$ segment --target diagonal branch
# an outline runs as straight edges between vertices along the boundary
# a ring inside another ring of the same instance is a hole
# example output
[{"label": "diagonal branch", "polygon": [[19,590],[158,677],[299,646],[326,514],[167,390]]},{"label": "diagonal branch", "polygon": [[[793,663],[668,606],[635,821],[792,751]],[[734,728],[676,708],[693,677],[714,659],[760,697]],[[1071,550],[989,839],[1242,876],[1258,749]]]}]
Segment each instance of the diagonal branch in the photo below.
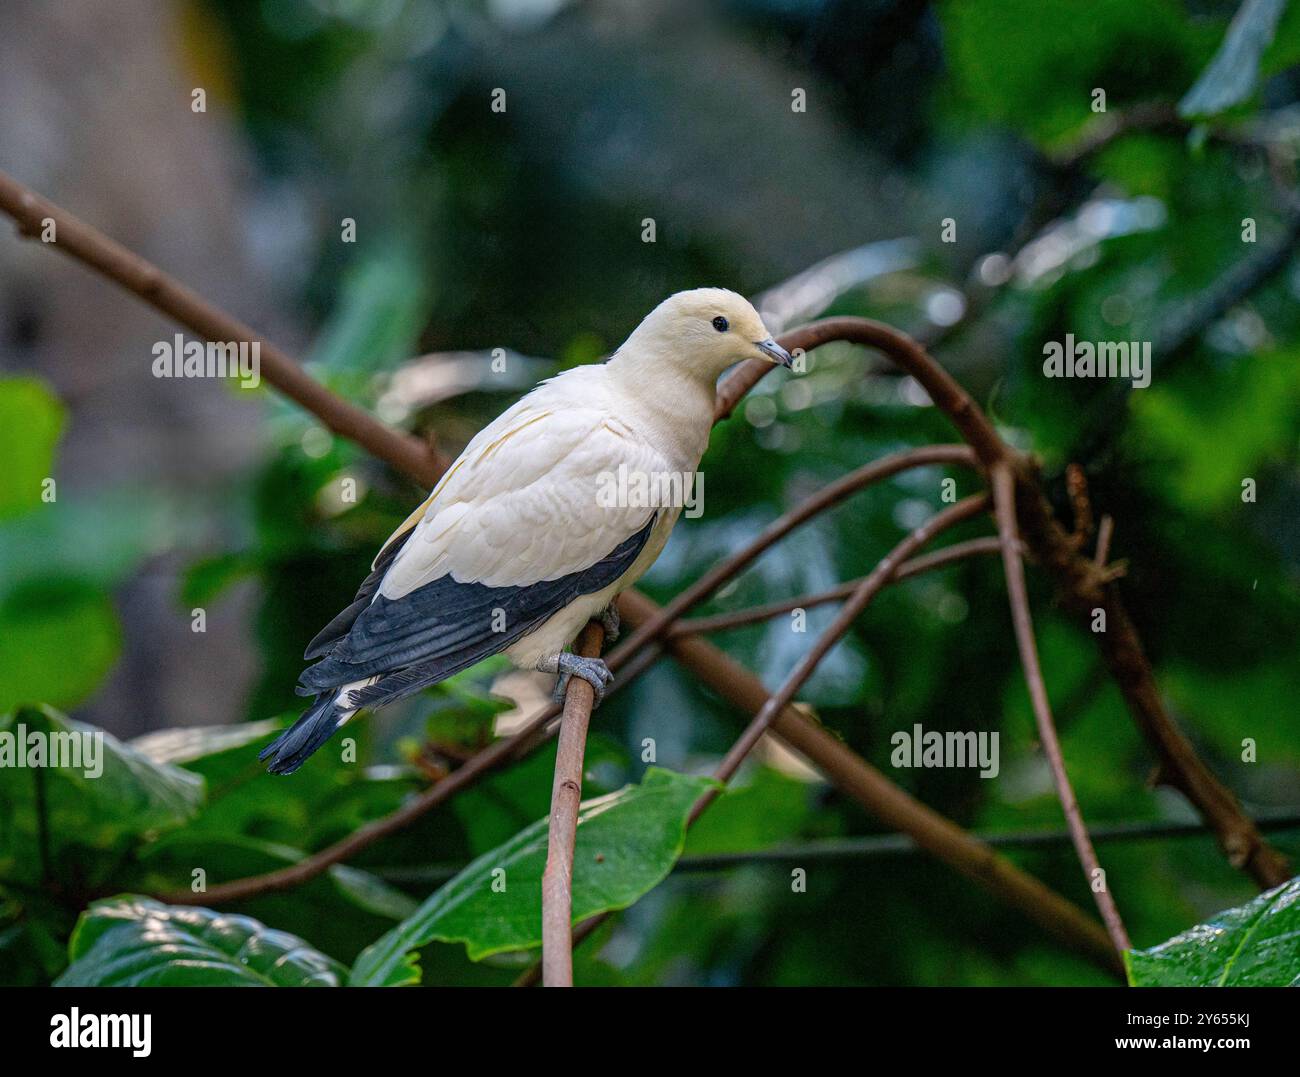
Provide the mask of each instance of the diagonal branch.
[{"label": "diagonal branch", "polygon": [[834,481],[770,524],[754,539],[734,554],[720,562],[676,596],[650,621],[640,626],[612,652],[611,663],[618,661],[660,635],[674,621],[702,601],[755,560],[762,553],[797,527],[867,486],[883,480],[907,469],[934,464],[959,464],[974,466],[974,457],[970,449],[961,445],[934,445],[899,452],[877,459]]},{"label": "diagonal branch", "polygon": [[1130,948],[1130,942],[1088,834],[1066,770],[1050,707],[1037,653],[1017,532],[1015,500],[1015,480],[1009,466],[1001,465],[994,468],[991,474],[996,515],[1002,544],[1003,559],[1016,639],[1039,734],[1077,853],[1114,946],[1121,953]]},{"label": "diagonal branch", "polygon": [[[905,560],[934,536],[949,527],[978,515],[989,507],[988,494],[976,494],[937,513],[897,544],[856,588],[834,619],[788,676],[776,693],[769,698],[722,760],[714,775],[721,782],[727,783],[780,713],[793,701],[795,693],[804,685],[826,655],[844,635]],[[690,818],[692,823],[720,793],[715,787],[703,794],[692,810]]]},{"label": "diagonal branch", "polygon": [[[677,621],[666,633],[668,637],[714,633],[764,621],[797,609],[808,609],[850,597],[866,577],[844,582],[827,590],[726,613]],[[932,553],[914,557],[900,565],[888,582],[892,584],[975,556],[1000,553],[1001,541],[994,536],[960,542]]]},{"label": "diagonal branch", "polygon": [[434,483],[448,464],[416,437],[394,430],[316,381],[288,354],[151,263],[0,171],[0,209],[16,220],[20,234],[35,239],[43,233],[46,220],[54,223],[54,241],[49,245],[114,282],[207,341],[258,344],[262,374],[270,384],[319,419],[331,431],[350,440],[428,487]]}]

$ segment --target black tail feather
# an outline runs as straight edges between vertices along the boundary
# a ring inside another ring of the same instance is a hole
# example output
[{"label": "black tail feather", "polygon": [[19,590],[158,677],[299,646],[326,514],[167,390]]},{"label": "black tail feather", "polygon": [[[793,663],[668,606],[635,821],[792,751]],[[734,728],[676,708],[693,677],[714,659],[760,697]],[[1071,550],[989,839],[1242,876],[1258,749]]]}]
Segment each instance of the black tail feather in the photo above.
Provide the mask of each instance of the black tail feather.
[{"label": "black tail feather", "polygon": [[318,696],[315,701],[294,724],[258,754],[262,761],[270,757],[267,769],[272,774],[290,774],[297,770],[307,758],[323,745],[339,728],[340,709],[334,704],[338,690],[332,689]]}]

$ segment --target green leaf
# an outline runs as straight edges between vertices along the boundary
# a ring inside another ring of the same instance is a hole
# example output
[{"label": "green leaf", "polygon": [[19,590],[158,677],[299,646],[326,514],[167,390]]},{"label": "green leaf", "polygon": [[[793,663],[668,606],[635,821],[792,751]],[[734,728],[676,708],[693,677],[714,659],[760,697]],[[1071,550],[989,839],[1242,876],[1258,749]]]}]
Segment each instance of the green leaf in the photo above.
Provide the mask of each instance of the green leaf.
[{"label": "green leaf", "polygon": [[712,807],[690,831],[686,847],[688,855],[705,855],[745,852],[769,848],[796,837],[810,814],[810,789],[808,783],[794,779],[769,767],[756,768],[746,785],[729,787]]},{"label": "green leaf", "polygon": [[1126,952],[1125,961],[1131,986],[1300,986],[1300,876],[1240,907],[1226,911],[1207,922],[1194,927],[1151,949]]},{"label": "green leaf", "polygon": [[1048,16],[1039,0],[980,0],[979,4],[956,1],[940,6],[953,88],[952,97],[984,118],[1013,125],[1042,142],[1055,143],[1093,118],[1091,103],[1094,89],[1105,88],[1108,111],[1132,102],[1174,98],[1189,85],[1213,48],[1208,42],[1217,35],[1215,24],[1188,20],[1180,5],[1169,0],[1055,0]]},{"label": "green leaf", "polygon": [[353,868],[339,863],[329,868],[329,874],[341,893],[359,907],[377,916],[397,921],[401,921],[415,914],[418,907],[416,901],[401,891],[389,885],[371,873]]},{"label": "green leaf", "polygon": [[1288,3],[1271,44],[1261,59],[1260,70],[1267,77],[1284,71],[1300,62],[1300,3]]},{"label": "green leaf", "polygon": [[[1132,406],[1134,429],[1147,453],[1160,455],[1166,482],[1184,505],[1203,510],[1241,504],[1242,478],[1257,477],[1270,461],[1286,462],[1300,417],[1300,365],[1296,348],[1240,356],[1212,379],[1179,373],[1134,395]],[[1241,414],[1251,415],[1250,424],[1240,424]]]},{"label": "green leaf", "polygon": [[120,631],[117,616],[109,596],[97,588],[72,579],[51,579],[18,585],[0,598],[0,712],[25,704],[47,703],[59,707],[71,707],[88,697],[112,667],[120,650]]},{"label": "green leaf", "polygon": [[48,870],[57,876],[66,875],[79,885],[99,884],[115,863],[111,853],[136,836],[179,826],[194,817],[204,797],[205,779],[180,768],[155,762],[100,729],[69,719],[50,708],[25,708],[0,719],[0,732],[6,735],[1,743],[16,754],[20,740],[34,746],[33,733],[47,745],[63,744],[67,750],[78,749],[82,758],[64,757],[72,766],[0,765],[0,876],[34,881],[42,868],[39,835],[43,826],[47,836]]},{"label": "green leaf", "polygon": [[[424,902],[416,914],[365,950],[357,961],[350,982],[361,986],[391,986],[412,982],[408,953],[433,941],[465,942],[471,959],[538,946],[541,940],[541,878],[546,859],[548,820],[544,818],[522,830],[508,842],[478,858]],[[626,908],[666,877],[683,849],[687,816],[698,797],[715,783],[711,778],[692,777],[650,767],[641,783],[584,803],[579,814],[573,873],[573,918],[576,922],[605,911]]]},{"label": "green leaf", "polygon": [[168,906],[149,898],[126,896],[95,903],[81,916],[70,943],[71,964],[54,986],[339,986],[347,972],[344,966],[316,950],[295,935],[271,929],[250,917],[225,914],[204,908]]},{"label": "green leaf", "polygon": [[1258,78],[1261,58],[1272,42],[1286,0],[1245,0],[1231,22],[1221,47],[1195,84],[1179,103],[1178,112],[1184,117],[1213,116],[1247,100],[1254,91]]},{"label": "green leaf", "polygon": [[42,499],[42,481],[52,476],[55,449],[64,426],[65,412],[63,405],[47,386],[36,378],[0,378],[0,460],[5,461],[0,473],[0,517],[15,515],[40,507],[49,507]]}]

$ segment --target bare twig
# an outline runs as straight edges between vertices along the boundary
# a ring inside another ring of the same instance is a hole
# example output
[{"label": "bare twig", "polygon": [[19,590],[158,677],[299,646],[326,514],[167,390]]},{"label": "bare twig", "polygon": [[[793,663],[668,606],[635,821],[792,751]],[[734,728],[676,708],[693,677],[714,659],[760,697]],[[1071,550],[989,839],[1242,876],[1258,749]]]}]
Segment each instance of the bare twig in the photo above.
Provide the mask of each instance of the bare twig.
[{"label": "bare twig", "polygon": [[[762,706],[749,725],[725,755],[714,774],[721,783],[729,781],[754,746],[811,675],[828,652],[838,642],[903,562],[936,534],[987,509],[990,501],[986,494],[979,494],[967,498],[939,512],[896,545],[857,587],[835,618],[789,675],[775,694]],[[715,787],[703,794],[692,810],[690,818],[692,823],[720,793]]]},{"label": "bare twig", "polygon": [[1105,924],[1117,951],[1121,953],[1131,947],[1128,937],[1088,834],[1069,779],[1051,713],[1037,652],[1028,602],[1023,564],[1018,543],[1015,501],[1015,480],[1009,466],[996,466],[991,475],[999,530],[1003,545],[1003,559],[1016,639],[1040,738],[1079,858]]},{"label": "bare twig", "polygon": [[1104,568],[1108,560],[1114,529],[1114,519],[1108,514],[1103,514],[1098,529],[1098,534],[1094,558],[1094,564],[1099,568]]},{"label": "bare twig", "polygon": [[1070,497],[1074,518],[1073,538],[1078,548],[1082,549],[1094,530],[1092,507],[1085,474],[1083,468],[1079,465],[1073,463],[1067,466],[1066,473],[1067,491]]},{"label": "bare twig", "polygon": [[[669,638],[684,635],[713,633],[764,621],[796,609],[808,609],[850,597],[866,577],[862,577],[821,592],[799,596],[732,612],[677,621],[666,634]],[[892,584],[971,557],[999,553],[1001,548],[1000,540],[994,536],[961,542],[931,553],[915,557],[901,565],[888,582]]]},{"label": "bare twig", "polygon": [[294,359],[243,323],[213,305],[168,274],[53,203],[39,196],[0,170],[0,209],[16,220],[20,234],[30,238],[40,237],[47,221],[53,222],[55,239],[49,246],[75,259],[129,291],[208,341],[259,344],[262,374],[270,384],[318,418],[331,431],[354,442],[426,486],[434,483],[448,464],[419,439],[390,428],[310,377]]},{"label": "bare twig", "polygon": [[[899,856],[910,856],[925,852],[910,835],[890,833],[848,838],[822,839],[762,849],[683,856],[674,867],[674,873],[712,872],[749,864],[860,860]],[[1144,821],[1107,824],[1089,828],[1094,844],[1136,843],[1212,836],[1202,822]],[[969,835],[995,849],[1050,850],[1072,847],[1073,839],[1068,828],[1050,829],[971,831]],[[1264,831],[1293,831],[1300,827],[1300,813],[1292,811],[1259,814],[1256,821]],[[447,866],[438,877],[451,879],[460,868]]]},{"label": "bare twig", "polygon": [[[788,863],[848,862],[930,855],[907,833],[875,832],[859,836],[803,840],[769,847],[730,852],[685,854],[673,866],[673,874],[708,874],[743,866]],[[1090,826],[1089,831],[1094,844],[1138,844],[1170,840],[1214,837],[1202,821],[1181,822],[1143,819]],[[993,849],[1034,850],[1073,849],[1069,828],[1032,828],[1011,830],[985,829],[968,831],[969,835]],[[466,862],[447,862],[434,864],[368,867],[367,871],[387,882],[405,886],[438,886],[464,871]],[[1300,812],[1282,809],[1258,811],[1255,822],[1263,832],[1291,832],[1300,830]],[[1114,951],[1107,934],[1097,924],[1097,931],[1104,953],[1113,957]],[[0,887],[12,882],[0,877]]]},{"label": "bare twig", "polygon": [[936,445],[898,452],[876,460],[834,481],[770,524],[757,536],[734,554],[720,562],[672,599],[653,620],[640,626],[611,652],[611,661],[619,660],[658,636],[673,622],[702,601],[755,560],[762,553],[798,526],[864,488],[907,469],[934,464],[974,465],[974,456],[968,447],[961,445]]}]

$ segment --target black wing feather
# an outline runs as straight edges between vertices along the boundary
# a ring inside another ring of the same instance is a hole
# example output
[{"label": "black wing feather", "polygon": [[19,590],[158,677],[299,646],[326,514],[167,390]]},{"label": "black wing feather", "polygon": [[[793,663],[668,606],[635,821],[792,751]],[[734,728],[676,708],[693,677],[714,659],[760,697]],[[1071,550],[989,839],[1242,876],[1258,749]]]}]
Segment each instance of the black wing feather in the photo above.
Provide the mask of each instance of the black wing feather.
[{"label": "black wing feather", "polygon": [[[345,716],[358,708],[380,706],[438,682],[502,650],[578,596],[603,590],[629,570],[648,540],[656,517],[652,515],[642,529],[592,566],[558,579],[521,587],[490,587],[480,584],[458,584],[448,576],[432,582],[395,601],[376,594],[383,574],[411,532],[386,547],[352,603],[326,626],[308,648],[307,657],[326,656],[303,672],[299,693],[317,697],[295,724],[259,753],[273,774],[290,774],[329,739]],[[376,682],[342,700],[338,691],[343,685],[378,675]],[[492,632],[494,611],[505,611],[505,632]]]},{"label": "black wing feather", "polygon": [[[440,680],[504,649],[580,595],[601,591],[629,570],[647,542],[654,523],[653,515],[641,529],[592,566],[557,579],[524,586],[492,587],[479,583],[458,583],[448,574],[394,600],[379,594],[358,612],[346,634],[338,636],[323,658],[305,670],[300,679],[304,688],[317,693],[377,675],[394,675],[419,665],[421,686]],[[375,705],[380,697],[391,698],[383,680],[354,695],[355,702]],[[494,614],[497,609],[504,611],[504,631],[494,631]]]}]

